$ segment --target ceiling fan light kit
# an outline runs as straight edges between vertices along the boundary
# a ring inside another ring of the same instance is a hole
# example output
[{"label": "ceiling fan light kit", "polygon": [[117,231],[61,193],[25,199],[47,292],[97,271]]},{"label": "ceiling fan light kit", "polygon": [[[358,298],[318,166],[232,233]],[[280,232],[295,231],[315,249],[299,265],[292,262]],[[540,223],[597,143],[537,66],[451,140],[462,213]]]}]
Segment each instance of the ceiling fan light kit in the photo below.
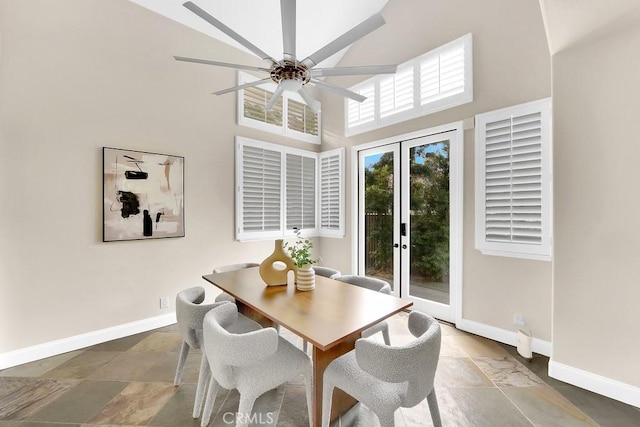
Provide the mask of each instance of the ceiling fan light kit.
[{"label": "ceiling fan light kit", "polygon": [[277,86],[273,96],[265,106],[265,111],[270,110],[284,91],[297,92],[314,113],[319,113],[320,103],[312,98],[304,86],[310,83],[323,90],[327,90],[362,103],[367,98],[354,92],[318,79],[319,77],[357,75],[392,74],[396,72],[397,65],[321,68],[313,68],[318,64],[383,25],[385,21],[380,14],[375,14],[318,50],[301,61],[296,57],[296,0],[280,0],[283,37],[283,58],[280,62],[250,42],[202,9],[191,1],[184,2],[183,6],[243,46],[263,60],[270,62],[270,68],[266,68],[179,56],[174,56],[175,60],[194,63],[260,72],[268,72],[270,77],[214,92],[216,96],[273,81]]}]

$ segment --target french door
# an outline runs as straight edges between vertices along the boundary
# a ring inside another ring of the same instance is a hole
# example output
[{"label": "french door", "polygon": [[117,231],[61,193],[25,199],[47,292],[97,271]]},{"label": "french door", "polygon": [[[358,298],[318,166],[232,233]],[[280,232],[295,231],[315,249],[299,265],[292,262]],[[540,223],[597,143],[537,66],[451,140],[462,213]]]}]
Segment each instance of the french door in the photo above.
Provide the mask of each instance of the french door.
[{"label": "french door", "polygon": [[415,308],[447,321],[455,322],[461,278],[461,216],[462,184],[461,131],[452,130],[358,150],[358,273],[383,279],[391,284],[394,295],[412,300]]}]

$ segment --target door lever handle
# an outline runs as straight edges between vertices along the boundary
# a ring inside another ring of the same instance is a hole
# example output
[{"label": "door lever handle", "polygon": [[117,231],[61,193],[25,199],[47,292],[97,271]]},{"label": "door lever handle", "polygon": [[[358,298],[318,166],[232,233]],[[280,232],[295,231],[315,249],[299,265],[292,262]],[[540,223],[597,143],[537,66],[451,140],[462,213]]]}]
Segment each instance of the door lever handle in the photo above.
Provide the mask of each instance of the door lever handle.
[{"label": "door lever handle", "polygon": [[393,246],[394,248],[398,248],[399,246],[398,242],[397,244],[396,242]]},{"label": "door lever handle", "polygon": [[406,243],[405,245],[404,243],[402,246],[403,249],[406,249],[407,247]]}]

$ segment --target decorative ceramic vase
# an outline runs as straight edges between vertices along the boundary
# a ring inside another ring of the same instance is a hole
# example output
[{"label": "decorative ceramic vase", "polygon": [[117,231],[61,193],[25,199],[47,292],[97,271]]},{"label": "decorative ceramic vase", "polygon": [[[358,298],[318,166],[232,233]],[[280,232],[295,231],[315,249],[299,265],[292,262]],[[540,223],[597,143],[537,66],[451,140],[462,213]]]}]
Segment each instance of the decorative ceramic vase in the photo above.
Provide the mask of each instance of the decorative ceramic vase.
[{"label": "decorative ceramic vase", "polygon": [[[261,263],[259,269],[259,273],[264,282],[269,286],[278,286],[287,285],[287,276],[289,271],[297,272],[297,268],[294,262],[283,248],[283,239],[275,240],[275,245],[274,252]],[[277,262],[281,262],[285,264],[285,269],[278,268],[273,265]]]},{"label": "decorative ceramic vase", "polygon": [[315,271],[310,264],[305,264],[301,267],[298,267],[296,275],[296,286],[298,290],[303,291],[307,291],[311,290],[315,288]]}]

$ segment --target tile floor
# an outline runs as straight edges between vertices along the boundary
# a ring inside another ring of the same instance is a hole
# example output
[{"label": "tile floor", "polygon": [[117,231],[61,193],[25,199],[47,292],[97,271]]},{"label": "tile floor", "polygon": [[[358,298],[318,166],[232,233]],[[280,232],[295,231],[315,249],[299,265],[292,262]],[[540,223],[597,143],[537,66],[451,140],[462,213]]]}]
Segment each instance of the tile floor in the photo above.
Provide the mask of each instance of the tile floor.
[{"label": "tile floor", "polygon": [[[199,426],[199,421],[191,418],[200,357],[200,352],[192,352],[188,358],[181,387],[173,387],[173,380],[180,344],[180,337],[174,325],[12,368],[0,372],[0,427],[139,426]],[[442,349],[436,380],[436,388],[444,426],[640,426],[640,409],[620,403],[547,377],[548,358],[539,356],[528,362],[520,358],[514,348],[463,332],[443,323]],[[308,425],[303,383],[295,381],[271,391],[257,400],[255,408],[257,425],[291,427]],[[238,405],[237,392],[218,393],[211,426],[228,426]],[[432,426],[427,403],[423,402],[413,408],[396,411],[396,427]],[[379,425],[374,414],[363,405],[357,405],[336,423],[333,427],[374,427]],[[407,315],[403,313],[390,320],[392,343],[400,344],[412,338],[406,329]],[[299,345],[300,339],[284,329],[281,334]]]}]

